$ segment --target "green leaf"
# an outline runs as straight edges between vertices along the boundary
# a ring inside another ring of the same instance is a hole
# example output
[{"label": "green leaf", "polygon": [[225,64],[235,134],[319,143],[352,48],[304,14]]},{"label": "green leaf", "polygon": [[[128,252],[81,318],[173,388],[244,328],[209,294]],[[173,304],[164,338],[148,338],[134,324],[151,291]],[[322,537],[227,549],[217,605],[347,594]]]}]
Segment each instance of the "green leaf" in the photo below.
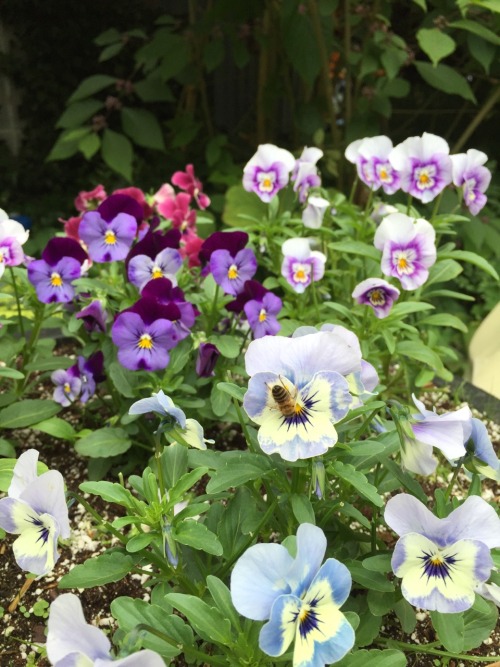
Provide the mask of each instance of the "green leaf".
[{"label": "green leaf", "polygon": [[417,5],[425,12],[427,12],[427,7],[426,0],[413,0],[413,2]]},{"label": "green leaf", "polygon": [[384,505],[384,501],[378,493],[376,487],[369,483],[365,475],[355,469],[352,465],[343,463],[337,460],[332,463],[331,467],[336,475],[348,483],[360,494],[377,507],[381,507]]},{"label": "green leaf", "polygon": [[128,553],[136,553],[147,547],[154,540],[155,536],[153,533],[140,533],[136,535],[129,539],[126,545],[126,549]]},{"label": "green leaf", "polygon": [[417,33],[417,40],[421,48],[434,64],[435,64],[455,51],[456,47],[456,42],[447,34],[437,28],[422,28]]},{"label": "green leaf", "polygon": [[239,617],[233,605],[230,590],[220,579],[212,575],[208,575],[206,582],[213,599],[224,618],[228,619],[234,628],[239,628],[240,624]]},{"label": "green leaf", "polygon": [[77,433],[71,424],[63,419],[56,417],[51,418],[33,425],[32,428],[48,434],[56,438],[58,438],[72,441],[77,437]]},{"label": "green leaf", "polygon": [[199,598],[191,595],[176,593],[170,593],[165,596],[167,601],[185,616],[203,640],[216,642],[228,647],[232,646],[231,627],[230,623],[215,607],[211,607]]},{"label": "green leaf", "polygon": [[267,217],[268,205],[262,202],[255,193],[245,191],[242,185],[236,185],[229,188],[226,194],[225,204],[222,216],[222,220],[226,225],[234,227],[242,228],[253,224],[252,219],[262,223]]},{"label": "green leaf", "polygon": [[367,600],[369,609],[372,614],[376,616],[384,616],[394,609],[396,598],[396,593],[381,593],[380,591],[368,590]]},{"label": "green leaf", "polygon": [[473,252],[462,250],[454,250],[447,253],[442,253],[441,258],[450,258],[465,261],[474,265],[480,268],[496,280],[499,281],[499,275],[493,266],[483,257]]},{"label": "green leaf", "polygon": [[79,102],[76,102],[67,107],[57,122],[55,127],[66,129],[79,127],[99,110],[103,107],[103,103],[98,100],[90,98]]},{"label": "green leaf", "polygon": [[101,33],[94,39],[94,43],[98,46],[105,46],[109,44],[121,41],[121,33],[115,28],[111,28]]},{"label": "green leaf", "polygon": [[339,242],[330,243],[327,245],[338,253],[342,254],[342,253],[359,255],[367,257],[378,262],[381,256],[380,251],[372,246],[362,242],[356,241],[343,241]]},{"label": "green leaf", "polygon": [[121,41],[110,45],[104,48],[99,55],[98,62],[104,62],[109,60],[120,53],[123,50],[125,43]]},{"label": "green leaf", "polygon": [[169,503],[172,504],[181,500],[186,492],[192,488],[208,471],[208,467],[199,467],[183,475],[178,479],[173,487],[169,489]]},{"label": "green leaf", "polygon": [[102,157],[106,164],[114,171],[121,175],[129,182],[132,180],[132,167],[133,151],[132,146],[128,138],[108,128],[104,130],[102,141]]},{"label": "green leaf", "polygon": [[496,47],[492,44],[477,36],[475,34],[469,33],[467,36],[467,42],[470,53],[482,66],[487,74],[489,74],[491,65],[495,58],[496,52]]},{"label": "green leaf", "polygon": [[453,653],[461,653],[464,649],[464,618],[463,613],[459,613],[453,614],[430,611],[430,615],[433,626],[437,634],[439,639],[447,650]]},{"label": "green leaf", "polygon": [[217,68],[223,61],[225,53],[224,43],[222,39],[211,39],[205,46],[203,53],[203,59],[207,72],[211,72]]},{"label": "green leaf", "polygon": [[476,99],[466,79],[454,69],[444,64],[439,64],[435,66],[429,63],[420,61],[414,61],[414,64],[421,77],[431,86],[448,94],[456,94],[476,104]]},{"label": "green leaf", "polygon": [[82,100],[105,88],[114,84],[117,82],[116,77],[102,74],[96,74],[98,75],[93,75],[83,80],[75,91],[71,96],[68,101],[69,104]]},{"label": "green leaf", "polygon": [[498,617],[498,608],[494,603],[481,599],[481,603],[486,603],[481,605],[481,610],[475,608],[476,605],[464,613],[464,638],[463,651],[469,651],[479,646],[496,628]]},{"label": "green leaf", "polygon": [[217,556],[222,556],[223,552],[223,548],[219,538],[204,525],[193,520],[188,519],[174,526],[172,532],[172,536],[177,542],[193,548]]},{"label": "green leaf", "polygon": [[81,438],[75,445],[76,450],[79,454],[93,458],[101,457],[106,458],[116,456],[129,450],[132,444],[128,437],[127,433],[124,429],[112,427],[106,427],[97,430]]},{"label": "green leaf", "polygon": [[15,459],[16,455],[15,449],[13,445],[7,440],[3,438],[0,438],[0,456],[4,457],[13,458]]},{"label": "green leaf", "polygon": [[371,571],[384,573],[392,571],[391,562],[391,554],[380,554],[363,559],[362,564],[366,569]]},{"label": "green leaf", "polygon": [[345,657],[340,661],[336,663],[336,667],[406,667],[407,661],[405,654],[401,651],[392,649],[386,650],[361,650],[355,651]]},{"label": "green leaf", "polygon": [[304,523],[310,523],[314,525],[316,524],[314,511],[310,500],[306,494],[292,494],[291,498],[292,510],[299,524]]},{"label": "green leaf", "polygon": [[104,481],[97,482],[83,482],[79,487],[82,492],[87,493],[101,497],[105,501],[118,504],[130,509],[135,507],[137,501],[133,497],[130,491],[124,488],[121,484]]},{"label": "green leaf", "polygon": [[62,577],[59,583],[59,588],[90,588],[103,585],[121,580],[130,573],[134,565],[134,561],[132,557],[120,551],[109,551],[86,560],[83,564],[77,565],[67,574]]},{"label": "green leaf", "polygon": [[161,127],[156,117],[149,110],[125,107],[121,111],[121,115],[123,131],[138,145],[147,148],[163,151],[165,151],[165,146]]},{"label": "green leaf", "polygon": [[452,280],[460,274],[463,270],[462,266],[454,260],[450,259],[441,259],[432,266],[429,272],[429,277],[425,284],[425,291],[431,285],[438,282],[444,282]]},{"label": "green leaf", "polygon": [[436,313],[424,318],[419,321],[419,326],[424,325],[441,326],[454,328],[463,332],[467,332],[467,326],[463,323],[461,319],[451,314],[443,313]]},{"label": "green leaf", "polygon": [[247,538],[243,526],[246,519],[251,519],[251,514],[255,512],[256,508],[249,489],[245,487],[240,487],[229,501],[218,523],[216,532],[220,539],[222,545],[225,559],[229,561],[233,556],[237,555],[240,549],[245,545]]},{"label": "green leaf", "polygon": [[6,377],[4,378],[19,380],[24,379],[24,374],[17,370],[12,368],[4,367],[0,366],[0,377]]},{"label": "green leaf", "polygon": [[223,417],[227,414],[230,409],[232,403],[231,398],[229,394],[218,389],[218,385],[214,385],[212,389],[210,398],[211,402],[212,409],[215,415],[219,417]]},{"label": "green leaf", "polygon": [[383,592],[394,592],[394,584],[379,573],[368,570],[358,561],[347,561],[345,563],[351,573],[353,580],[368,589]]},{"label": "green leaf", "polygon": [[417,622],[416,613],[413,607],[402,597],[393,607],[393,608],[401,624],[404,633],[410,634],[414,631]]},{"label": "green leaf", "polygon": [[78,148],[87,160],[90,160],[97,152],[101,146],[101,140],[97,133],[91,132],[81,139],[78,144]]},{"label": "green leaf", "polygon": [[397,353],[426,364],[435,370],[440,370],[444,368],[441,359],[438,354],[418,340],[405,340],[397,343],[396,350]]},{"label": "green leaf", "polygon": [[455,28],[467,31],[497,46],[500,45],[500,36],[488,28],[478,23],[480,22],[464,19],[447,24],[449,28]]},{"label": "green leaf", "polygon": [[285,51],[292,66],[308,86],[312,86],[321,69],[321,56],[317,40],[309,16],[305,13],[293,12],[284,20],[282,36],[283,36]]},{"label": "green leaf", "polygon": [[224,465],[213,473],[206,489],[208,494],[215,494],[226,490],[231,487],[237,487],[248,482],[268,475],[272,470],[271,460],[257,454],[246,453],[242,453],[225,461]]},{"label": "green leaf", "polygon": [[151,76],[141,81],[134,83],[134,91],[143,102],[170,102],[175,100],[175,99],[170,89],[166,84],[162,82],[160,78]]},{"label": "green leaf", "polygon": [[431,304],[423,302],[415,302],[407,301],[409,302],[396,303],[391,310],[390,314],[386,320],[398,319],[408,314],[429,310],[433,310],[435,307]]},{"label": "green leaf", "polygon": [[407,52],[402,49],[390,46],[382,52],[380,57],[381,63],[388,79],[392,80],[396,77],[407,60],[408,56]]},{"label": "green leaf", "polygon": [[11,429],[18,428],[24,428],[48,419],[52,417],[61,410],[61,406],[57,403],[51,400],[35,399],[25,399],[0,410],[0,428],[7,428]]},{"label": "green leaf", "polygon": [[241,403],[243,400],[246,391],[244,388],[234,384],[235,383],[223,382],[219,382],[217,385],[217,389],[222,392],[226,393],[237,400]]},{"label": "green leaf", "polygon": [[123,596],[113,600],[111,604],[111,611],[123,632],[132,633],[138,625],[144,624],[159,630],[173,641],[174,645],[144,630],[141,630],[141,642],[144,647],[158,653],[167,659],[172,658],[180,654],[183,646],[189,647],[193,645],[194,639],[192,629],[177,615],[167,614],[163,607],[155,604],[150,604],[140,599]]},{"label": "green leaf", "polygon": [[232,359],[238,357],[241,345],[241,341],[236,338],[236,337],[228,335],[213,335],[209,337],[208,341],[216,345],[222,356]]},{"label": "green leaf", "polygon": [[133,374],[127,370],[118,362],[116,360],[110,364],[108,374],[116,390],[123,396],[130,398],[135,398],[136,394],[134,387],[136,383]]}]

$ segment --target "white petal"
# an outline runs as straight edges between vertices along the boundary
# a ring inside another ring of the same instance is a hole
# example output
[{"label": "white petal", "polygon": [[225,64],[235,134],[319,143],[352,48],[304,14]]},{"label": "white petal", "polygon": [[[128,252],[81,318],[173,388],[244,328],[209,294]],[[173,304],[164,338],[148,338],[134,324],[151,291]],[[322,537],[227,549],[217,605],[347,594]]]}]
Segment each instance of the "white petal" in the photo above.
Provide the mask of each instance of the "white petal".
[{"label": "white petal", "polygon": [[487,545],[490,549],[500,547],[500,518],[494,509],[484,500],[478,496],[469,496],[463,504],[452,512],[446,519],[449,528],[448,532],[453,533],[454,539],[458,540],[467,538],[480,541]]},{"label": "white petal", "polygon": [[21,494],[37,477],[37,463],[39,455],[38,451],[34,449],[30,449],[20,455],[14,467],[12,480],[8,490],[8,497],[19,498]]}]

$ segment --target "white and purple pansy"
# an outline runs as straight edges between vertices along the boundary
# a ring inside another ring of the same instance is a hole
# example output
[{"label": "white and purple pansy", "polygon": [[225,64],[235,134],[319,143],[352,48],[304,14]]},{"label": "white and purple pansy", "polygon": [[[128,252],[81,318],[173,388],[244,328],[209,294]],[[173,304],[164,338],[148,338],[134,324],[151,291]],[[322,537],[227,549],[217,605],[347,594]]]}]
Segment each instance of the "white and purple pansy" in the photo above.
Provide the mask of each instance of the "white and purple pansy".
[{"label": "white and purple pansy", "polygon": [[182,265],[183,260],[178,250],[171,248],[165,248],[152,258],[145,254],[136,255],[132,257],[128,263],[127,269],[129,281],[132,283],[141,291],[150,280],[162,278],[168,278],[171,282],[173,286],[177,286],[176,275]]},{"label": "white and purple pansy", "polygon": [[373,310],[376,317],[380,319],[384,318],[388,316],[394,302],[400,296],[400,291],[385,280],[377,278],[368,278],[357,285],[352,293],[352,297],[360,304],[370,306]]},{"label": "white and purple pansy", "polygon": [[301,162],[298,168],[296,177],[293,186],[293,190],[298,193],[298,199],[302,204],[306,201],[310,188],[321,186],[321,179],[315,164],[308,162]]},{"label": "white and purple pansy", "polygon": [[9,218],[6,212],[0,209],[0,278],[3,274],[6,266],[16,266],[20,264],[24,261],[24,253],[21,246],[28,240],[29,232],[25,230],[22,224]]},{"label": "white and purple pansy", "polygon": [[384,275],[398,278],[404,290],[412,290],[416,289],[425,283],[429,274],[429,268],[436,262],[435,231],[429,222],[423,219],[413,219],[403,213],[393,213],[384,217],[375,234],[374,241],[375,247],[383,252],[381,268]]},{"label": "white and purple pansy", "polygon": [[58,558],[57,545],[59,537],[66,539],[70,537],[70,528],[64,488],[64,481],[60,472],[51,469],[38,477],[37,472],[38,450],[30,449],[21,455],[14,466],[13,477],[8,490],[8,496],[0,500],[0,527],[7,532],[19,535],[13,545],[14,556],[19,566],[24,570],[39,576],[46,574],[52,570]]},{"label": "white and purple pansy", "polygon": [[54,371],[51,375],[51,379],[55,387],[52,399],[64,407],[70,406],[80,395],[82,388],[82,381],[77,372],[75,372],[76,366],[74,366],[68,370],[60,369]]},{"label": "white and purple pansy", "polygon": [[491,180],[491,172],[484,165],[488,159],[487,155],[483,152],[474,149],[470,149],[465,153],[450,156],[452,163],[452,170],[453,182],[457,187],[462,188],[464,201],[471,214],[477,215],[487,202],[487,198],[485,194]]},{"label": "white and purple pansy", "polygon": [[305,227],[313,229],[317,229],[321,227],[326,210],[330,206],[330,202],[323,197],[315,195],[310,195],[307,199],[307,203],[302,213],[302,221]]},{"label": "white and purple pansy", "polygon": [[321,455],[336,444],[338,437],[334,424],[342,419],[349,411],[352,401],[347,381],[343,376],[359,369],[359,356],[341,337],[325,332],[293,338],[266,336],[251,342],[245,356],[246,370],[251,379],[243,403],[244,408],[251,419],[260,426],[257,439],[263,451],[268,454],[277,453],[285,460],[294,461]]},{"label": "white and purple pansy", "polygon": [[243,188],[249,192],[255,192],[263,202],[268,203],[276,195],[278,191],[286,186],[289,181],[289,175],[295,165],[295,157],[288,151],[271,144],[263,144],[258,146],[257,151],[244,168],[243,177]]},{"label": "white and purple pansy", "polygon": [[412,433],[407,433],[402,446],[401,455],[402,464],[406,469],[418,474],[427,475],[431,474],[436,470],[437,460],[433,455],[433,447],[439,449],[449,461],[454,461],[466,455],[465,443],[469,440],[472,430],[472,414],[467,405],[455,411],[441,414],[426,409],[423,403],[412,396],[419,413],[412,415],[413,419],[410,426]]},{"label": "white and purple pansy", "polygon": [[258,621],[267,620],[259,634],[259,646],[265,654],[275,657],[283,655],[295,640],[293,660],[294,667],[319,667],[336,662],[349,652],[354,644],[354,630],[340,609],[349,595],[352,583],[348,569],[336,559],[330,558],[323,563],[327,544],[326,537],[321,529],[305,522],[298,527],[296,541],[296,557],[292,557],[285,546],[277,544],[257,544],[249,548],[236,563],[231,576],[231,597],[236,610],[245,617]]},{"label": "white and purple pansy", "polygon": [[282,246],[282,251],[284,258],[282,263],[281,272],[291,287],[298,293],[303,293],[308,286],[313,282],[320,280],[323,276],[325,267],[326,257],[322,252],[311,250],[311,245],[312,239],[296,237],[286,240]]},{"label": "white and purple pansy", "polygon": [[111,644],[106,635],[98,628],[86,623],[80,600],[77,596],[71,593],[65,593],[58,596],[51,604],[49,613],[47,639],[46,645],[48,661],[55,667],[105,667],[109,665],[113,667],[165,667],[164,659],[158,654],[150,649],[142,650],[126,657],[115,660],[111,654]]},{"label": "white and purple pansy", "polygon": [[367,186],[374,190],[382,187],[386,194],[392,194],[398,190],[400,186],[400,182],[399,173],[389,160],[388,157],[393,148],[392,141],[385,135],[378,136],[357,140],[348,145],[345,151],[345,156],[347,160],[356,165],[358,176]]},{"label": "white and purple pansy", "polygon": [[430,202],[448,185],[452,182],[452,162],[449,155],[449,146],[444,139],[436,135],[424,132],[422,136],[410,137],[395,147],[388,155],[389,163],[400,173],[400,185],[401,189],[424,203]]},{"label": "white and purple pansy", "polygon": [[402,579],[401,587],[403,595],[411,604],[422,609],[447,613],[457,613],[471,608],[475,599],[475,590],[488,580],[493,566],[490,549],[500,547],[500,519],[495,511],[488,503],[478,496],[471,496],[460,506],[443,519],[438,519],[419,500],[407,494],[400,494],[388,500],[384,517],[389,527],[400,536],[392,557],[392,568],[395,574]]}]

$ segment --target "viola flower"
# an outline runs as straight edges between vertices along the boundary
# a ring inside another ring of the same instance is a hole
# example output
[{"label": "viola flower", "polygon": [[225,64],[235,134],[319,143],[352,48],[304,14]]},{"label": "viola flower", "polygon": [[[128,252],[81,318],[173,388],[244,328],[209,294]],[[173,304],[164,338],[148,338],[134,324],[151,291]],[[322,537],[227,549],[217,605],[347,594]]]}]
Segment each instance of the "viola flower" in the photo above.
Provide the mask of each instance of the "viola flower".
[{"label": "viola flower", "polygon": [[381,186],[386,194],[392,194],[398,190],[400,186],[400,176],[389,160],[389,155],[393,148],[392,142],[387,136],[381,135],[376,137],[365,138],[355,141],[348,145],[345,151],[345,156],[347,160],[356,165],[358,177],[369,187],[373,190],[378,190]]},{"label": "viola flower", "polygon": [[298,198],[301,203],[304,203],[307,199],[310,188],[321,186],[321,178],[315,165],[309,162],[301,162],[299,165],[293,187],[293,191],[298,192]]},{"label": "viola flower", "polygon": [[85,329],[89,332],[106,332],[106,321],[107,315],[100,300],[93,300],[90,304],[74,315],[78,319],[82,319],[84,324]]},{"label": "viola flower", "polygon": [[460,506],[443,519],[438,519],[417,499],[407,494],[399,494],[388,501],[385,512],[385,521],[392,530],[400,536],[392,557],[392,567],[394,574],[402,579],[401,587],[403,596],[413,605],[420,608],[445,613],[457,613],[470,608],[475,601],[475,589],[489,578],[493,564],[489,549],[500,546],[500,519],[493,508],[479,496],[471,496]]},{"label": "viola flower", "polygon": [[467,467],[471,467],[473,471],[483,475],[500,483],[500,461],[496,454],[492,444],[486,427],[482,421],[476,418],[472,418],[471,423],[472,426],[470,435],[470,439],[466,444],[467,452],[472,455],[472,461],[466,463]]},{"label": "viola flower", "polygon": [[384,275],[398,278],[404,290],[412,290],[416,289],[425,283],[429,274],[429,268],[436,262],[435,230],[429,222],[423,219],[413,219],[401,213],[395,213],[385,216],[375,233],[374,242],[375,247],[383,252],[381,268]]},{"label": "viola flower", "polygon": [[389,163],[400,173],[400,186],[402,190],[425,203],[432,201],[452,180],[452,162],[449,155],[449,146],[444,139],[436,135],[424,132],[423,137],[410,137],[392,149],[388,156]]},{"label": "viola flower", "polygon": [[288,151],[271,144],[264,144],[259,146],[257,151],[244,168],[243,177],[243,186],[246,191],[255,193],[263,202],[268,203],[276,195],[278,191],[286,186],[289,180],[289,175],[295,165],[295,159],[292,154]]},{"label": "viola flower", "polygon": [[103,381],[106,377],[103,373],[103,367],[104,357],[102,351],[98,351],[86,359],[82,356],[78,357],[77,367],[81,384],[81,392],[80,401],[85,404],[95,393],[96,389],[96,383]]},{"label": "viola flower", "polygon": [[196,225],[196,211],[189,208],[191,197],[188,193],[178,193],[175,197],[166,199],[162,202],[157,204],[156,208],[161,215],[167,219],[172,221],[174,228],[178,228],[183,233],[190,229],[195,229]]},{"label": "viola flower", "polygon": [[87,262],[87,255],[78,242],[68,238],[53,238],[47,244],[42,254],[42,259],[31,261],[28,266],[28,278],[36,290],[38,299],[44,303],[59,302],[66,303],[72,301],[75,293],[72,281],[80,277]]},{"label": "viola flower", "polygon": [[349,652],[354,644],[354,630],[340,610],[349,595],[352,583],[351,576],[347,567],[331,557],[322,564],[326,551],[327,542],[323,530],[306,522],[298,527],[296,540],[297,554],[294,559],[283,545],[273,544],[257,544],[251,547],[239,558],[232,572],[230,585],[232,602],[238,612],[247,618],[258,621],[269,620],[260,631],[259,646],[265,654],[275,657],[283,655],[295,639],[293,664],[299,667],[319,667],[336,662]]},{"label": "viola flower", "polygon": [[254,252],[249,248],[245,248],[233,254],[229,250],[221,249],[216,250],[211,253],[209,267],[216,283],[222,287],[225,293],[235,296],[241,292],[244,286],[245,281],[250,280],[257,270],[257,261]]},{"label": "viola flower", "polygon": [[318,229],[321,227],[325,213],[330,204],[328,200],[322,197],[314,195],[308,197],[306,206],[302,213],[302,221],[305,227],[313,229]]},{"label": "viola flower", "polygon": [[[145,196],[144,192],[139,188],[133,186],[114,190],[111,196],[113,197],[117,195],[127,196],[135,201],[142,208],[142,212],[140,215],[141,219],[147,219],[151,217],[153,213],[153,209],[148,203]],[[138,218],[138,225],[140,224],[140,220]]]},{"label": "viola flower", "polygon": [[164,249],[169,248],[178,250],[181,237],[180,231],[176,229],[171,229],[167,232],[155,231],[151,228],[146,231],[142,238],[132,247],[125,260],[125,265],[127,272],[130,261],[135,257],[141,255],[145,255],[152,259],[156,258]]},{"label": "viola flower", "polygon": [[99,184],[92,191],[80,191],[74,201],[74,205],[77,211],[83,213],[87,211],[95,209],[101,202],[107,198],[107,194],[103,185]]},{"label": "viola flower", "polygon": [[258,436],[259,444],[266,454],[279,453],[284,460],[293,461],[321,455],[336,444],[338,437],[334,424],[348,413],[352,400],[347,381],[343,376],[359,369],[359,359],[357,353],[340,337],[323,331],[294,338],[265,336],[251,342],[245,356],[246,370],[251,379],[243,403],[244,408],[251,419],[260,426]]},{"label": "viola flower", "polygon": [[419,413],[412,415],[413,421],[410,426],[410,432],[406,434],[401,453],[402,464],[406,469],[418,474],[427,475],[432,474],[436,469],[437,461],[433,454],[433,447],[441,450],[448,460],[453,461],[466,455],[465,444],[471,435],[472,429],[472,415],[470,409],[466,406],[453,412],[449,412],[439,415],[435,412],[426,409],[423,403],[412,396]]},{"label": "viola flower", "polygon": [[484,166],[488,158],[486,154],[480,151],[474,149],[470,149],[465,153],[450,156],[452,164],[452,169],[453,183],[458,187],[462,187],[463,193],[464,201],[472,215],[477,215],[487,202],[487,198],[484,193],[487,189],[491,180],[491,172]]},{"label": "viola flower", "polygon": [[393,303],[400,296],[400,291],[385,280],[376,278],[369,278],[358,284],[353,291],[352,296],[358,303],[370,306],[373,310],[377,318],[381,319],[387,317],[392,307]]},{"label": "viola flower", "polygon": [[[248,242],[249,238],[247,233],[239,231],[229,232],[218,232],[213,233],[203,241],[199,254],[200,260],[204,266],[209,264],[212,253],[221,249],[227,250],[230,254],[234,255],[244,248]],[[205,270],[207,271],[201,275],[207,275],[209,270]]]},{"label": "viola flower", "polygon": [[148,298],[152,298],[159,304],[166,307],[163,311],[165,316],[172,321],[177,342],[188,336],[197,316],[199,315],[199,311],[189,302],[185,301],[184,293],[177,287],[173,287],[171,281],[166,278],[159,278],[146,284],[142,292],[142,296]]},{"label": "viola flower", "polygon": [[292,180],[296,180],[301,165],[306,164],[306,163],[315,166],[319,160],[323,157],[324,154],[322,150],[316,147],[304,147],[304,148],[299,158],[297,159],[293,168],[291,176]]},{"label": "viola flower", "polygon": [[225,305],[227,310],[238,313],[244,312],[253,332],[254,338],[259,338],[265,335],[274,335],[279,331],[281,327],[276,318],[282,307],[282,303],[281,299],[268,290],[256,280],[249,280],[245,282],[243,291],[239,294],[235,300]]},{"label": "viola flower", "polygon": [[187,164],[185,172],[178,171],[174,173],[171,180],[174,185],[185,191],[194,198],[197,204],[200,209],[206,209],[210,204],[210,200],[208,196],[202,192],[202,182],[195,176],[193,164]]},{"label": "viola flower", "polygon": [[92,667],[105,667],[109,666],[118,667],[164,667],[165,663],[160,655],[149,649],[141,650],[124,658],[115,660],[111,654],[111,645],[109,639],[99,628],[86,623],[80,600],[77,596],[71,593],[63,593],[54,600],[50,606],[46,647],[48,660],[55,667],[71,666]]},{"label": "viola flower", "polygon": [[215,375],[214,370],[217,361],[220,355],[220,352],[214,344],[210,343],[201,343],[198,349],[198,353],[195,368],[196,374],[200,377],[211,377]]},{"label": "viola flower", "polygon": [[100,208],[96,211],[90,211],[84,214],[79,227],[79,235],[88,248],[88,252],[92,260],[98,263],[103,263],[125,259],[137,233],[137,222],[135,217],[127,213],[119,213],[109,221],[101,217]]},{"label": "viola flower", "polygon": [[9,219],[6,212],[0,209],[0,278],[2,277],[6,266],[16,266],[22,263],[25,258],[24,252],[21,247],[28,239],[29,233],[22,224],[15,220]]},{"label": "viola flower", "polygon": [[113,342],[118,348],[118,360],[122,366],[131,370],[162,370],[169,364],[169,355],[168,350],[175,346],[178,341],[167,307],[159,305],[154,299],[142,297],[131,309],[119,313],[112,327],[111,333]]},{"label": "viola flower", "polygon": [[56,387],[53,393],[53,400],[66,408],[76,401],[79,396],[82,389],[82,382],[80,377],[74,368],[66,370],[61,369],[54,371],[51,375],[51,379]]},{"label": "viola flower", "polygon": [[298,293],[303,293],[308,286],[314,281],[318,281],[323,277],[326,257],[323,253],[311,250],[310,239],[304,238],[293,238],[285,241],[282,246],[282,250],[284,257],[281,268],[281,272],[291,287]]},{"label": "viola flower", "polygon": [[391,205],[389,205],[383,202],[379,202],[375,204],[375,205],[371,214],[370,213],[370,218],[378,225],[381,223],[384,217],[392,213],[397,213],[399,212],[397,208]]},{"label": "viola flower", "polygon": [[59,537],[66,539],[71,535],[62,474],[55,470],[50,470],[37,477],[37,462],[39,454],[38,450],[30,449],[23,453],[16,462],[11,483],[8,490],[8,497],[0,499],[0,527],[7,532],[19,535],[13,545],[13,550],[16,561],[23,570],[41,576],[51,571],[58,559],[57,545]]},{"label": "viola flower", "polygon": [[150,280],[161,278],[168,278],[175,286],[177,283],[175,275],[182,266],[182,258],[178,250],[171,248],[165,248],[153,258],[147,255],[136,255],[129,260],[127,270],[129,280],[141,291]]}]

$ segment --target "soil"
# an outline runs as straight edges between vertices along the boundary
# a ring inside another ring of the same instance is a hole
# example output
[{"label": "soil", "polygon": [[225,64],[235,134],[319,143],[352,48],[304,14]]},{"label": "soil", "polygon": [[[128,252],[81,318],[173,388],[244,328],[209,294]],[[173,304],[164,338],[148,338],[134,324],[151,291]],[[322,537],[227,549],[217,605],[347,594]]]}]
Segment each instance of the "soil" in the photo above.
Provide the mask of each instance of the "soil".
[{"label": "soil", "polygon": [[[63,547],[58,563],[51,574],[35,582],[26,593],[16,611],[8,614],[7,608],[26,579],[10,555],[11,544],[14,538],[8,536],[0,545],[1,562],[0,569],[0,605],[6,610],[0,621],[0,630],[4,640],[0,648],[0,667],[22,667],[34,665],[48,667],[48,661],[40,655],[45,640],[47,608],[40,609],[40,600],[50,603],[60,592],[57,588],[58,580],[74,566],[105,550],[108,545],[102,545],[97,538],[96,530],[91,519],[80,505],[73,504],[70,509],[70,521],[74,530],[70,546]],[[78,491],[79,484],[87,480],[87,461],[76,453],[71,443],[55,439],[45,434],[28,429],[9,432],[9,438],[15,445],[18,454],[32,447],[40,451],[40,458],[49,468],[62,470],[69,491]],[[149,600],[149,593],[142,585],[143,575],[131,574],[121,581],[98,588],[70,591],[79,594],[87,621],[112,634],[116,626],[109,610],[111,601],[122,594]],[[403,634],[396,617],[389,616],[385,621],[383,636],[413,644],[425,644],[436,641],[428,612],[417,612],[418,622],[414,633],[407,635]],[[479,663],[470,661],[441,663],[436,656],[415,653],[408,656],[408,667],[433,667],[447,664],[451,667],[473,667]],[[500,656],[500,624],[491,637],[469,654],[476,656]],[[114,505],[111,517],[110,506],[94,497],[92,503],[100,513],[111,520],[117,516]],[[459,474],[453,493],[459,497],[466,494],[468,483],[467,476]],[[498,499],[500,489],[492,483],[485,483],[485,495],[488,500]],[[496,447],[500,446],[500,428],[495,424],[486,422]],[[181,657],[172,663],[176,667],[184,667],[186,663]],[[433,481],[443,486],[447,481],[439,478]],[[434,496],[431,482],[428,489],[429,497]],[[447,397],[439,399],[444,407]],[[393,540],[389,532],[386,539]],[[433,396],[434,405],[439,401]]]}]

